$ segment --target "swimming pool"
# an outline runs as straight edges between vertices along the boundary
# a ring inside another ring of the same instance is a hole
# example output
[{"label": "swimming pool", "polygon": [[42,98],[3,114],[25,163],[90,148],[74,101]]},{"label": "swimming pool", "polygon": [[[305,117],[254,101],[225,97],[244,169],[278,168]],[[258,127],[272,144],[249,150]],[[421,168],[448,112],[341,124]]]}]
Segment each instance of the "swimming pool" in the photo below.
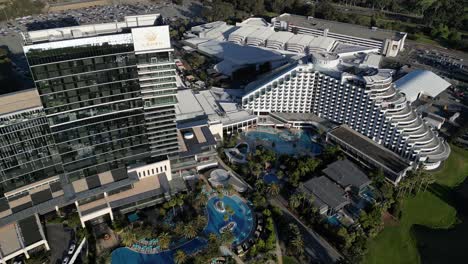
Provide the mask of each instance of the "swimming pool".
[{"label": "swimming pool", "polygon": [[166,263],[174,263],[174,255],[178,250],[182,250],[188,255],[193,254],[202,249],[207,245],[207,241],[205,239],[198,237],[195,238],[171,250],[165,251],[155,254],[142,254],[125,247],[119,248],[112,252],[112,264],[143,264]]},{"label": "swimming pool", "polygon": [[341,224],[341,223],[337,216],[335,215],[333,216],[331,216],[327,218],[328,223],[331,225],[337,227],[335,226],[340,226]]},{"label": "swimming pool", "polygon": [[263,179],[266,184],[279,183],[280,181],[276,175],[272,173],[269,173],[265,175],[264,174]]},{"label": "swimming pool", "polygon": [[224,219],[224,215],[227,213],[222,213],[215,209],[215,203],[220,200],[218,197],[214,197],[209,200],[207,206],[208,218],[208,222],[207,226],[204,231],[205,234],[214,233],[219,235],[220,231],[219,230],[230,222],[234,222],[237,224],[232,231],[235,238],[234,243],[236,245],[240,244],[246,240],[251,232],[253,228],[253,217],[252,212],[249,206],[236,196],[229,197],[225,195],[221,200],[224,204],[224,208],[230,207],[233,209],[234,213],[227,222]]},{"label": "swimming pool", "polygon": [[272,149],[276,152],[282,154],[292,155],[297,153],[317,155],[322,152],[322,147],[318,144],[312,141],[311,136],[313,135],[307,130],[302,130],[294,131],[284,130],[278,131],[274,129],[266,127],[266,128],[259,127],[253,130],[242,133],[243,137],[250,143],[260,142],[266,147]]},{"label": "swimming pool", "polygon": [[[234,245],[240,244],[248,238],[253,228],[253,220],[252,211],[248,205],[239,197],[235,196],[225,196],[221,199],[216,196],[209,199],[207,205],[208,223],[202,233],[207,236],[211,233],[220,234],[219,230],[229,222],[234,221],[236,225],[233,230],[232,230],[235,238]],[[191,255],[204,248],[208,242],[203,237],[196,237],[196,238],[177,246],[171,250],[165,251],[155,254],[144,254],[136,252],[128,248],[118,248],[112,252],[112,264],[135,264],[174,263],[174,255],[177,250],[183,250],[187,255]],[[216,210],[215,203],[221,200],[226,208],[228,206],[233,209],[234,213],[227,222],[224,219],[224,214]]]}]

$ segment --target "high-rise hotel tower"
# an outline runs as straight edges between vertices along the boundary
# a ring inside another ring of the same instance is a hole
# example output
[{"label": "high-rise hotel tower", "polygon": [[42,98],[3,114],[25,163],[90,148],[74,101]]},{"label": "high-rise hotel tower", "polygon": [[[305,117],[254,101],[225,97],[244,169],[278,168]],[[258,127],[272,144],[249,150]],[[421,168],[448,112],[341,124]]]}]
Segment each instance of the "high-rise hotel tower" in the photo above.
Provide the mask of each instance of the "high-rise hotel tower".
[{"label": "high-rise hotel tower", "polygon": [[[182,179],[172,178],[169,157],[178,153],[178,145],[175,119],[176,91],[176,75],[168,27],[159,15],[127,16],[124,22],[88,25],[35,31],[24,33],[24,51],[37,89],[0,97],[2,101],[11,103],[0,106],[0,156],[0,227],[25,218],[55,210],[67,205],[76,206],[82,223],[107,214],[112,218],[115,211],[127,212],[169,198],[172,194],[185,188]],[[0,252],[0,260],[5,260],[10,252]]]},{"label": "high-rise hotel tower", "polygon": [[437,168],[443,160],[447,159],[450,153],[450,147],[421,117],[411,106],[404,95],[394,87],[391,70],[352,66],[341,63],[339,56],[331,53],[313,53],[310,61],[300,62],[286,66],[278,70],[271,75],[248,85],[242,100],[243,107],[256,113],[284,112],[297,113],[313,113],[334,122],[347,125],[358,132],[398,154],[405,159],[418,163],[423,162],[426,169]]}]

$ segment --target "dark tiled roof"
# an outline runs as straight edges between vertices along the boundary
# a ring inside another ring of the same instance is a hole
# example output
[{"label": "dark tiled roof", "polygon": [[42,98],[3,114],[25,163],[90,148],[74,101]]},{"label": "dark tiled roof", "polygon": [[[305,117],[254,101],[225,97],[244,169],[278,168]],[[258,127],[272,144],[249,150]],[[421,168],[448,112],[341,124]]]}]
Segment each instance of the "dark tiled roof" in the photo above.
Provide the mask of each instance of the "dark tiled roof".
[{"label": "dark tiled roof", "polygon": [[86,181],[89,189],[93,189],[101,186],[101,183],[99,177],[97,175],[93,175],[93,176],[86,177]]},{"label": "dark tiled roof", "polygon": [[128,176],[126,168],[120,168],[118,169],[112,170],[111,173],[114,180],[115,181],[119,181],[128,178]]},{"label": "dark tiled roof", "polygon": [[48,189],[32,194],[31,193],[31,198],[34,204],[38,204],[52,199],[53,197],[51,192],[50,189]]},{"label": "dark tiled roof", "polygon": [[0,198],[0,212],[6,211],[6,210],[10,209],[9,204],[6,198]]},{"label": "dark tiled roof", "polygon": [[342,125],[328,132],[330,136],[331,135],[337,138],[343,142],[348,145],[367,156],[370,159],[372,159],[383,165],[395,173],[399,174],[406,170],[406,169],[411,165],[399,156],[383,146],[380,145],[363,135],[357,132],[346,126]]},{"label": "dark tiled roof", "polygon": [[339,160],[332,163],[327,166],[327,168],[323,170],[323,173],[327,175],[331,179],[343,187],[352,186],[359,188],[369,184],[371,182],[367,176],[353,163],[346,159],[344,160]]},{"label": "dark tiled roof", "polygon": [[50,184],[50,188],[52,192],[56,192],[62,190],[62,187],[60,182],[55,182]]},{"label": "dark tiled roof", "polygon": [[20,227],[23,238],[24,238],[25,246],[28,246],[33,244],[43,239],[40,233],[37,221],[35,216],[30,216],[30,217],[23,219],[19,221],[18,222],[19,227]]},{"label": "dark tiled roof", "polygon": [[345,191],[325,176],[321,176],[312,179],[308,181],[303,184],[305,191],[310,193],[314,195],[318,199],[317,204],[321,202],[336,210],[340,209],[350,202],[345,196]]}]

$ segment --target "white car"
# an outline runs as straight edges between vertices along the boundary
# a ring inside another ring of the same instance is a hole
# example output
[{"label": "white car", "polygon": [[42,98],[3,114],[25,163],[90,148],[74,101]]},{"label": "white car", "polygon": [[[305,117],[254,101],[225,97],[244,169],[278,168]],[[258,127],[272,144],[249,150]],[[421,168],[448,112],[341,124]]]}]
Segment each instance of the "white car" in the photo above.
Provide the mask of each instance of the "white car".
[{"label": "white car", "polygon": [[68,264],[69,260],[70,260],[68,256],[63,259],[62,264]]},{"label": "white car", "polygon": [[68,252],[69,255],[73,254],[75,250],[76,246],[77,245],[73,243],[73,244],[70,245]]}]

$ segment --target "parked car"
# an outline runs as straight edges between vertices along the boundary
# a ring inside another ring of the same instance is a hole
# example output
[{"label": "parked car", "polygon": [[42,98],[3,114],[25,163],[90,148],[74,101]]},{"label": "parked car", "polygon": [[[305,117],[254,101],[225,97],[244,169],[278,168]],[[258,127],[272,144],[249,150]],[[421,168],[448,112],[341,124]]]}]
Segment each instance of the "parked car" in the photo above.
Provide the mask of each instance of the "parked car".
[{"label": "parked car", "polygon": [[67,255],[63,260],[62,263],[63,264],[68,264],[68,263],[70,259]]},{"label": "parked car", "polygon": [[74,253],[76,246],[76,244],[74,243],[72,243],[69,248],[68,253],[70,255]]}]

